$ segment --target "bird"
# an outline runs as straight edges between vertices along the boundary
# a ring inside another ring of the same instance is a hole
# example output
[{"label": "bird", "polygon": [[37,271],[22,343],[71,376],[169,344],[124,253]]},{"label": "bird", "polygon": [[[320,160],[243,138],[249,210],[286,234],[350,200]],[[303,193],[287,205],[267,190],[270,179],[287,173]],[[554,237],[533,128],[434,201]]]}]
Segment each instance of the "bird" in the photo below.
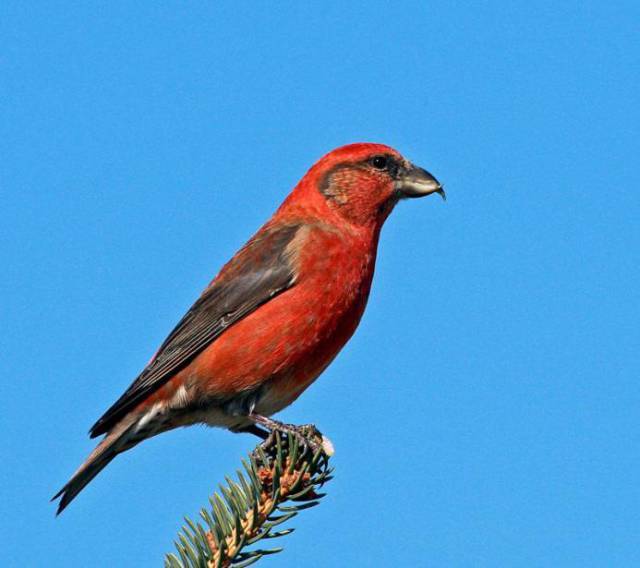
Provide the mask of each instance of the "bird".
[{"label": "bird", "polygon": [[385,221],[399,201],[438,193],[445,199],[444,188],[430,172],[413,164],[388,145],[373,143],[352,143],[333,150],[317,160],[269,219],[220,271],[163,342],[157,352],[119,399],[90,428],[90,438],[105,436],[71,478],[51,500],[59,500],[56,515],[60,514],[88,483],[119,454],[156,435],[178,427],[200,424],[255,434],[263,438],[281,423],[269,418],[292,403],[324,371],[355,332],[367,304],[373,278],[380,232]]}]

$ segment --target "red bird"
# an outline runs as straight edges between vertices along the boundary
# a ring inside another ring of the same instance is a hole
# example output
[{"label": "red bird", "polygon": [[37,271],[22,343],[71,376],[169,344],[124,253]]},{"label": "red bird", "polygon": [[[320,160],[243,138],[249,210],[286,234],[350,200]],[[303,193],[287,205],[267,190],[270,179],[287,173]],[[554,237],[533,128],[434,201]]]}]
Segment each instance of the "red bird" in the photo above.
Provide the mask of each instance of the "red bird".
[{"label": "red bird", "polygon": [[309,170],[272,217],[223,268],[181,320],[136,380],[90,430],[91,437],[106,435],[61,491],[53,499],[59,498],[58,515],[116,455],[161,432],[198,423],[267,436],[261,425],[273,430],[279,424],[267,418],[292,403],[322,373],[353,334],[363,314],[371,286],[380,231],[385,220],[400,199],[438,193],[445,197],[440,183],[424,169],[414,166],[388,145],[361,143],[344,146],[325,155]]}]

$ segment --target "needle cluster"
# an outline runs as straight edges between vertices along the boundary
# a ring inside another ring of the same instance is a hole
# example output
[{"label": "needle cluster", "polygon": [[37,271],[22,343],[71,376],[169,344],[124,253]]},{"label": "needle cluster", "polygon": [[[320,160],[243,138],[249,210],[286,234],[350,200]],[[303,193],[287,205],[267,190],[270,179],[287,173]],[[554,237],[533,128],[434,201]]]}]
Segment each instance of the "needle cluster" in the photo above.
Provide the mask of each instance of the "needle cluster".
[{"label": "needle cluster", "polygon": [[200,511],[202,522],[195,523],[187,517],[175,543],[177,553],[169,553],[165,559],[165,568],[243,568],[256,562],[263,556],[280,552],[282,548],[253,548],[258,542],[287,535],[293,532],[293,528],[277,528],[303,510],[316,506],[325,494],[316,491],[331,478],[328,455],[321,445],[327,442],[314,427],[305,427],[303,434],[310,443],[304,443],[304,437],[275,431],[268,441],[260,445],[242,462],[243,470],[237,470],[237,482],[226,476],[226,483],[220,485],[220,491],[211,496],[209,506]]}]

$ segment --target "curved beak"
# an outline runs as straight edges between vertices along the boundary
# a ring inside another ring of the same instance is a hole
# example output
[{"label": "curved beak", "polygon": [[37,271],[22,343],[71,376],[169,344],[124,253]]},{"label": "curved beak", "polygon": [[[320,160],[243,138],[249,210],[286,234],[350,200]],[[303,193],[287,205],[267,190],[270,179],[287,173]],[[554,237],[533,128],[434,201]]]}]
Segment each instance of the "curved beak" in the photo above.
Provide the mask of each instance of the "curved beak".
[{"label": "curved beak", "polygon": [[410,198],[421,197],[434,193],[438,193],[446,201],[446,196],[443,187],[434,176],[424,169],[409,163],[407,167],[401,168],[397,175],[395,186],[396,190],[401,196]]}]

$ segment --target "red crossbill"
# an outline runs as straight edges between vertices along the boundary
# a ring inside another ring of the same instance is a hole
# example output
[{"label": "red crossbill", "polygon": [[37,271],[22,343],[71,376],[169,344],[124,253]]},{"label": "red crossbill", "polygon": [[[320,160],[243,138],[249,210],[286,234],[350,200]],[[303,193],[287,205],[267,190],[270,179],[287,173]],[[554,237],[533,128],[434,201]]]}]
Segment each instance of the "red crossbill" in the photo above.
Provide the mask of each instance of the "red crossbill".
[{"label": "red crossbill", "polygon": [[266,224],[229,261],[184,316],[134,382],[91,428],[91,437],[106,435],[55,498],[60,497],[58,513],[118,454],[155,435],[177,427],[199,423],[227,428],[232,431],[266,434],[260,426],[274,427],[269,417],[292,403],[327,367],[356,330],[370,293],[381,226],[396,204],[403,198],[424,196],[438,191],[444,198],[442,186],[430,173],[406,160],[399,153],[386,145],[362,143],[343,146],[322,157],[306,174]]}]

